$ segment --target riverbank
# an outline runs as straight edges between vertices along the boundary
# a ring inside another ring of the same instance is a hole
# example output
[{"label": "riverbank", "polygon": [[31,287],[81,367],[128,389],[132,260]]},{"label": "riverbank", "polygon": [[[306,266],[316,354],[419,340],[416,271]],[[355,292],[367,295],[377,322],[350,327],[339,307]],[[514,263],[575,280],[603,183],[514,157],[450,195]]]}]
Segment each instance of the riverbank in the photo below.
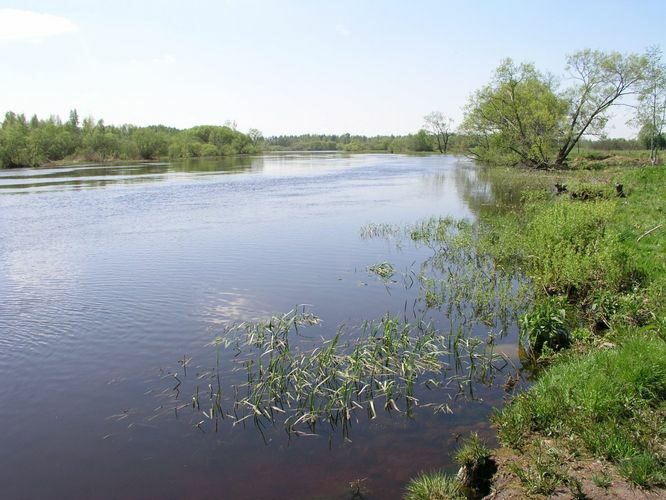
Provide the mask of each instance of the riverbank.
[{"label": "riverbank", "polygon": [[[527,273],[541,286],[540,294],[522,326],[529,343],[544,342],[546,347],[537,362],[548,365],[536,384],[495,415],[500,442],[507,448],[498,452],[501,459],[495,488],[501,498],[512,496],[506,493],[517,488],[517,494],[550,495],[559,493],[579,497],[637,496],[666,485],[666,311],[663,292],[666,281],[666,234],[663,230],[666,189],[666,170],[662,167],[625,168],[567,172],[558,183],[568,187],[559,197],[525,203],[519,223],[528,229],[517,239],[533,243],[533,263],[526,266]],[[555,354],[556,338],[564,333],[572,346]]]},{"label": "riverbank", "polygon": [[[590,169],[527,174],[499,168],[491,175],[512,178],[537,174],[541,187],[527,192],[518,207],[501,214],[482,214],[479,224],[479,250],[489,253],[499,264],[529,278],[533,285],[536,297],[521,321],[521,363],[538,373],[537,382],[523,394],[519,394],[492,418],[502,447],[489,454],[497,467],[489,496],[493,498],[560,497],[579,498],[653,498],[666,494],[666,357],[666,310],[663,291],[666,284],[666,233],[665,227],[666,171],[663,167],[611,167],[598,162]],[[409,498],[450,498],[446,495]]]}]

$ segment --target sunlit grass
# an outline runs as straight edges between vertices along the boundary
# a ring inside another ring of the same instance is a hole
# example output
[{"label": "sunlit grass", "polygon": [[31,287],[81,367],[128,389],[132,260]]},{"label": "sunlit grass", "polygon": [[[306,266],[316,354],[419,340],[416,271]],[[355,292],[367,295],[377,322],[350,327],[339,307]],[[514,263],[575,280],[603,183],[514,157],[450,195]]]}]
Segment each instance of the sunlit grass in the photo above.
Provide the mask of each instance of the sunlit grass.
[{"label": "sunlit grass", "polygon": [[465,499],[466,497],[463,492],[461,483],[454,477],[441,472],[432,472],[430,473],[423,473],[410,480],[406,488],[404,498],[406,500],[450,500]]}]

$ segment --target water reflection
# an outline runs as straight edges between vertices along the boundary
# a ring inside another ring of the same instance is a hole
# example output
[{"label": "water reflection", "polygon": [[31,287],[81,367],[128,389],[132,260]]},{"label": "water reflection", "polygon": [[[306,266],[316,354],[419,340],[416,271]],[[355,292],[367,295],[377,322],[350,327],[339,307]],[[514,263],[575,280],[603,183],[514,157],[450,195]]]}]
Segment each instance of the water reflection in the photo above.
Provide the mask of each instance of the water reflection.
[{"label": "water reflection", "polygon": [[75,167],[59,168],[10,170],[0,172],[0,192],[17,193],[27,193],[46,190],[75,190],[104,187],[115,184],[132,184],[162,182],[177,177],[190,177],[194,174],[228,174],[246,172],[260,172],[263,168],[263,157],[236,156],[227,158],[207,159],[193,159],[167,163],[143,163],[128,165],[83,165]]},{"label": "water reflection", "polygon": [[452,173],[456,188],[474,214],[478,216],[484,213],[490,214],[513,209],[519,204],[522,193],[527,189],[544,188],[548,187],[548,181],[542,176],[531,175],[530,171],[517,169],[512,171],[491,167],[478,167],[471,163],[466,163]]}]

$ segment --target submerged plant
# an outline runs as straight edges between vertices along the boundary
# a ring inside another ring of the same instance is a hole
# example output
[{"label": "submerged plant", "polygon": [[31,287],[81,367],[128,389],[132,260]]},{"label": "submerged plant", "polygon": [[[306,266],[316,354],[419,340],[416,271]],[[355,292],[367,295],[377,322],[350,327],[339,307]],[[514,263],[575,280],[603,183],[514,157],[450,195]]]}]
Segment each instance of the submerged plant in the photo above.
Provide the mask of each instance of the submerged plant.
[{"label": "submerged plant", "polygon": [[[498,360],[507,361],[495,352],[491,342],[485,348],[482,340],[459,338],[452,351],[447,347],[453,343],[450,335],[441,334],[431,323],[419,321],[412,324],[387,315],[377,321],[364,323],[358,330],[348,331],[341,329],[330,339],[319,339],[304,335],[301,330],[319,324],[319,318],[309,313],[295,309],[285,314],[271,317],[268,321],[235,325],[227,328],[213,344],[219,349],[232,349],[236,352],[231,375],[236,381],[228,393],[233,395],[231,400],[223,398],[223,369],[205,370],[197,380],[209,380],[208,387],[202,391],[197,384],[190,407],[206,419],[197,424],[197,429],[204,430],[206,422],[214,423],[216,430],[220,420],[229,419],[235,425],[253,422],[260,431],[266,424],[282,423],[289,435],[314,435],[320,422],[341,429],[345,438],[358,413],[374,420],[381,410],[411,415],[420,404],[417,388],[432,389],[441,387],[462,392],[475,380],[490,382]],[[422,405],[434,407],[435,411],[450,411],[449,405],[430,402]],[[173,390],[180,391],[180,382]]]},{"label": "submerged plant", "polygon": [[421,286],[421,297],[426,309],[441,309],[448,318],[466,327],[467,335],[475,323],[495,328],[501,334],[507,331],[510,323],[514,321],[531,294],[528,282],[518,273],[498,265],[494,257],[480,245],[481,235],[478,227],[464,220],[448,218],[431,218],[416,224],[406,226],[400,231],[395,226],[373,225],[365,226],[362,230],[363,237],[375,237],[395,240],[397,246],[401,246],[401,238],[411,240],[413,244],[431,249],[432,255],[421,263],[417,277]]},{"label": "submerged plant", "polygon": [[386,262],[382,262],[369,267],[369,271],[377,275],[383,280],[388,280],[395,274],[395,270],[391,263]]}]

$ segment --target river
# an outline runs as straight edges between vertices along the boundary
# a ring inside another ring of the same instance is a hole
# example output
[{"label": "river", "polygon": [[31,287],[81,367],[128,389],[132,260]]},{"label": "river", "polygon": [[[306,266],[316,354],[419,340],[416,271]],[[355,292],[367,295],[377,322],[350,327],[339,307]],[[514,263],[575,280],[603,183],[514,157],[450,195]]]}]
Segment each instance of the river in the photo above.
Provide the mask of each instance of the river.
[{"label": "river", "polygon": [[475,430],[494,442],[487,418],[493,407],[503,404],[501,388],[480,388],[475,401],[455,402],[453,415],[422,410],[414,419],[395,412],[370,422],[359,420],[347,440],[325,435],[289,438],[281,427],[269,428],[263,437],[252,427],[223,422],[217,432],[191,424],[199,417],[160,411],[174,384],[170,375],[182,368],[178,361],[191,359],[190,378],[210,359],[208,344],[229,323],[258,320],[303,304],[320,317],[319,335],[330,338],[341,324],[352,328],[388,313],[403,314],[415,302],[419,287],[381,280],[367,269],[385,260],[404,276],[428,255],[428,249],[362,237],[360,230],[367,223],[409,224],[434,215],[474,220],[480,199],[492,204],[492,193],[470,160],[449,156],[362,155],[284,153],[216,160],[107,166],[83,165],[59,168],[0,171],[0,407],[0,484],[3,498],[351,498],[350,482],[358,481],[365,498],[398,499],[408,479],[422,469],[454,469],[450,457],[459,436]]}]

